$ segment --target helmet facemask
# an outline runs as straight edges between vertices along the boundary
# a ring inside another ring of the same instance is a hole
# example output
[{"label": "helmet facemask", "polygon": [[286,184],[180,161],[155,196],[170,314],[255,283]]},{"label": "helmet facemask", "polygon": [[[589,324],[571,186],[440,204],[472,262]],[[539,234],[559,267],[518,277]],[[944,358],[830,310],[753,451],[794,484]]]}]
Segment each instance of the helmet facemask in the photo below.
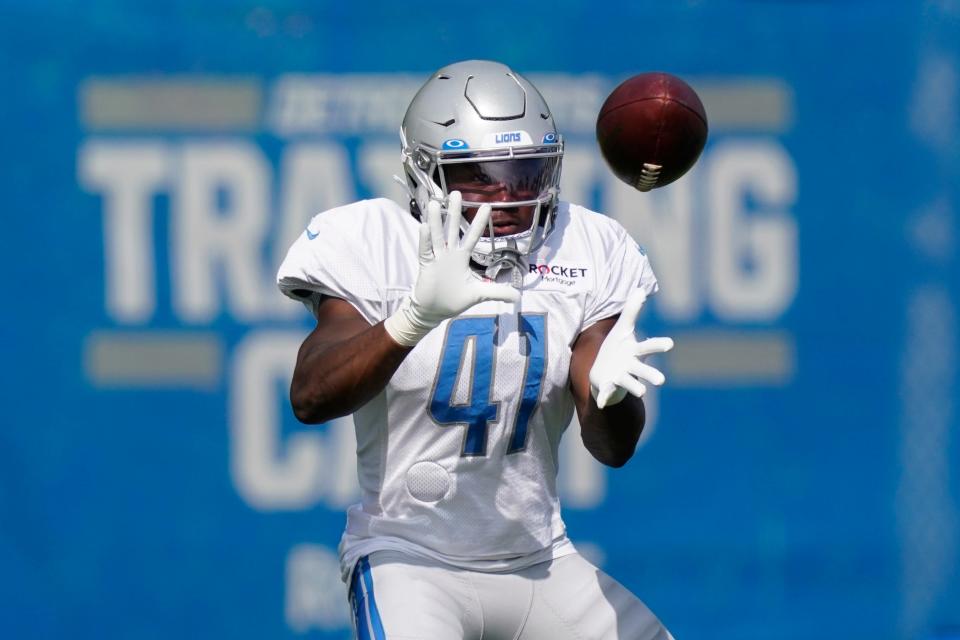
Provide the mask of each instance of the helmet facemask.
[{"label": "helmet facemask", "polygon": [[[488,203],[492,210],[485,235],[480,238],[471,256],[474,262],[484,268],[485,275],[494,281],[502,271],[512,270],[511,281],[517,288],[521,285],[526,257],[538,249],[552,230],[559,200],[559,185],[563,143],[557,135],[555,142],[549,144],[483,149],[436,149],[423,144],[412,150],[404,149],[404,162],[412,204],[422,213],[430,200],[439,200],[445,217],[451,191],[460,190],[465,215],[461,223],[461,232],[465,233],[469,226],[466,212]],[[534,207],[528,228],[499,235],[496,226],[497,210]]]}]

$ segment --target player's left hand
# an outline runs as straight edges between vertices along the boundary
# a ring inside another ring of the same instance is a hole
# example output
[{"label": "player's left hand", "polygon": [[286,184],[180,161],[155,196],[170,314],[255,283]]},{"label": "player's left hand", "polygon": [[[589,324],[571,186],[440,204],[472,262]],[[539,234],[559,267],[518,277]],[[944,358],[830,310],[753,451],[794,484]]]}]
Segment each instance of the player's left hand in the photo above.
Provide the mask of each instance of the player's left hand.
[{"label": "player's left hand", "polygon": [[629,297],[619,318],[602,343],[589,373],[590,391],[600,409],[621,402],[628,393],[641,398],[647,391],[647,384],[662,385],[666,379],[663,373],[641,360],[648,355],[669,351],[675,345],[670,337],[657,337],[638,341],[635,334],[636,320],[647,296],[645,291],[638,289]]}]

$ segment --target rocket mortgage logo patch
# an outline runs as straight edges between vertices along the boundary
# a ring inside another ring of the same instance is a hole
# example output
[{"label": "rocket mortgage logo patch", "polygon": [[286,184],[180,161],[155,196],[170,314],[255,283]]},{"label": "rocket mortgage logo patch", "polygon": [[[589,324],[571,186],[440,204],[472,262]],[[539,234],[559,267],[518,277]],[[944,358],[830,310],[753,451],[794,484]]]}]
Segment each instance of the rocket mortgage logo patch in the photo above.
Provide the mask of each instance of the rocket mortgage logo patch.
[{"label": "rocket mortgage logo patch", "polygon": [[554,264],[539,264],[533,263],[529,265],[529,272],[539,274],[544,281],[554,282],[570,286],[576,283],[582,278],[586,276],[588,269],[583,267],[566,266]]}]

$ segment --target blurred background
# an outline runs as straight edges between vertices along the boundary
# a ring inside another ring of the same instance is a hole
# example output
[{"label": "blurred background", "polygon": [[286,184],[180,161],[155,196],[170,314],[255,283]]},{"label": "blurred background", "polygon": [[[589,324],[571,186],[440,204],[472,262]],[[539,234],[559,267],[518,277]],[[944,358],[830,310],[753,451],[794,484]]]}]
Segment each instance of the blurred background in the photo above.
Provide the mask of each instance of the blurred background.
[{"label": "blurred background", "polygon": [[[546,96],[567,142],[563,195],[619,219],[646,248],[663,287],[642,320],[646,333],[674,336],[679,346],[662,361],[669,383],[650,400],[651,419],[638,454],[626,468],[611,471],[591,462],[572,433],[566,438],[561,482],[569,534],[586,554],[644,599],[679,638],[793,638],[943,639],[960,637],[960,477],[957,216],[960,186],[960,1],[721,1],[510,4],[442,3],[7,1],[0,2],[3,228],[0,238],[4,414],[0,436],[0,624],[7,638],[348,638],[349,619],[335,560],[344,507],[356,498],[351,421],[314,428],[296,424],[285,396],[296,348],[312,324],[306,311],[279,295],[272,281],[285,250],[315,212],[366,196],[402,197],[390,177],[400,171],[398,129],[407,102],[431,70],[469,57],[502,60],[531,78]],[[643,195],[615,181],[599,157],[592,131],[599,106],[619,80],[649,69],[680,74],[701,94],[710,119],[711,139],[694,171],[667,188]]]}]

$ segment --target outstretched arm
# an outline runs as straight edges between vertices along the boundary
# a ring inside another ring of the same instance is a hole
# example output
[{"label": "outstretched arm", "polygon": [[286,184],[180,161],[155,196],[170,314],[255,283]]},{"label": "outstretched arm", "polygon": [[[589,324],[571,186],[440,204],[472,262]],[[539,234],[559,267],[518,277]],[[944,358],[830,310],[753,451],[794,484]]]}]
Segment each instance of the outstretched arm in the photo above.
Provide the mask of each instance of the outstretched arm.
[{"label": "outstretched arm", "polygon": [[646,391],[646,384],[661,385],[665,379],[661,372],[641,361],[644,356],[669,350],[674,345],[670,338],[653,338],[640,342],[636,340],[634,329],[637,317],[647,295],[639,290],[626,303],[623,314],[599,321],[579,335],[573,347],[570,368],[570,383],[580,423],[584,445],[597,460],[609,466],[621,467],[632,457],[645,423],[645,410],[642,398]]}]

